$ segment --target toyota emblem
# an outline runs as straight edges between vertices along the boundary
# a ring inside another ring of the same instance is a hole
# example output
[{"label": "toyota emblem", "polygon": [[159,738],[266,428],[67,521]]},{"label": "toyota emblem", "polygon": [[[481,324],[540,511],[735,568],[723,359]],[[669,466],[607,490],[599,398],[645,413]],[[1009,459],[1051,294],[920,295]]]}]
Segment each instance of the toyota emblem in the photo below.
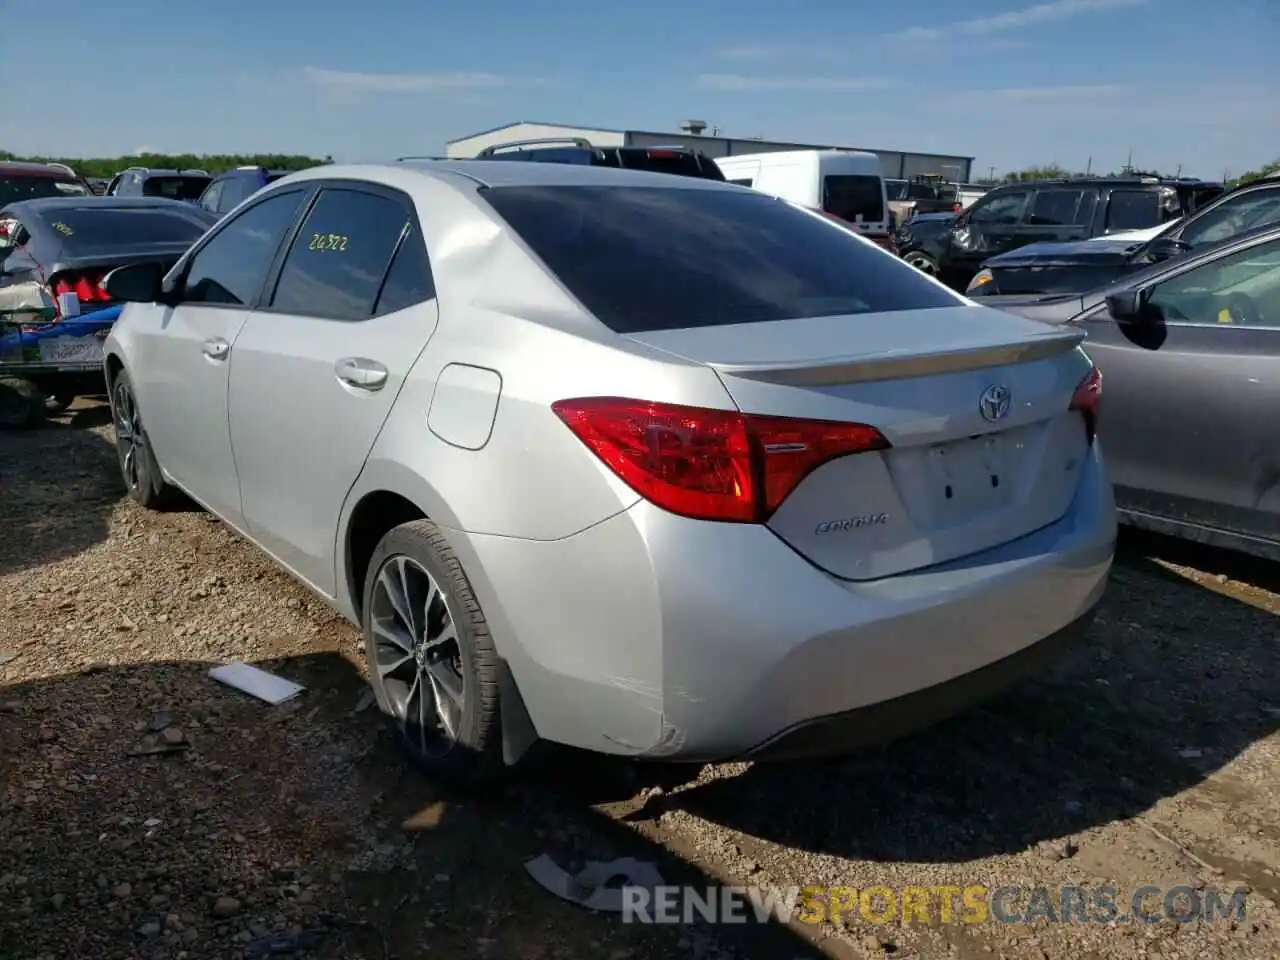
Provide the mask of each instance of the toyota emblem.
[{"label": "toyota emblem", "polygon": [[979,401],[979,408],[982,415],[987,421],[994,422],[1003,418],[1008,414],[1011,404],[1011,390],[1005,385],[992,385],[985,390]]}]

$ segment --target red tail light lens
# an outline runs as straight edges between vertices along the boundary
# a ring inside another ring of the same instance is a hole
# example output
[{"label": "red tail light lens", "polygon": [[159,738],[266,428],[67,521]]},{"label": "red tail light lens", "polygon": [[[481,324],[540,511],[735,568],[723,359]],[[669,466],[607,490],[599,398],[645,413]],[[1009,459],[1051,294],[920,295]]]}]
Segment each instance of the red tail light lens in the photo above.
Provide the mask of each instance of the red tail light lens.
[{"label": "red tail light lens", "polygon": [[1088,440],[1091,445],[1096,435],[1102,392],[1102,375],[1095,365],[1080,383],[1074,392],[1069,409],[1080,412],[1084,419]]},{"label": "red tail light lens", "polygon": [[59,295],[66,293],[75,293],[80,303],[95,303],[110,302],[110,297],[100,286],[101,282],[105,275],[100,273],[88,273],[84,274],[61,274],[55,277],[50,286],[55,298]]},{"label": "red tail light lens", "polygon": [[554,412],[616,475],[647,500],[672,513],[700,519],[762,524],[809,473],[836,457],[889,448],[889,442],[873,427],[860,424],[751,415],[742,413],[607,397],[563,400],[552,405]]}]

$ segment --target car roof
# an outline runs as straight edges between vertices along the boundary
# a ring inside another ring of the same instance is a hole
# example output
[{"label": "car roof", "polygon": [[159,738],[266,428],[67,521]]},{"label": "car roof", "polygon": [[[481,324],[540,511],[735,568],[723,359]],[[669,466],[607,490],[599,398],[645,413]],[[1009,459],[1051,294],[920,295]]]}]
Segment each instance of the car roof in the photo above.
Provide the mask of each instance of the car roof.
[{"label": "car roof", "polygon": [[27,175],[67,181],[78,181],[77,177],[63,169],[39,163],[16,161],[0,161],[0,176],[7,175]]},{"label": "car roof", "polygon": [[991,187],[988,192],[992,193],[1002,190],[1046,186],[1116,186],[1131,187],[1135,186],[1198,187],[1222,187],[1222,182],[1192,178],[1145,177],[1136,175],[1113,177],[1083,177],[1049,178],[1037,180],[1013,181]]},{"label": "car roof", "polygon": [[316,179],[348,179],[384,182],[388,176],[395,179],[407,172],[455,183],[466,180],[484,187],[540,186],[604,186],[663,187],[671,189],[716,189],[737,191],[741,189],[716,180],[599,166],[552,163],[515,163],[503,161],[461,159],[457,160],[409,160],[386,163],[335,165],[312,168],[289,175],[288,183]]}]

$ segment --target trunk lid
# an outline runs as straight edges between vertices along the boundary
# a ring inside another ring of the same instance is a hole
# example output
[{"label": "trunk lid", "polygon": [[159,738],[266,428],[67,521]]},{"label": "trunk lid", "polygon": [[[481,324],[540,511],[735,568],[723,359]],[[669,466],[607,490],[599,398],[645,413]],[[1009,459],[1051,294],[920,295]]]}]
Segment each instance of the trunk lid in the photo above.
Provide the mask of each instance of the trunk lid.
[{"label": "trunk lid", "polygon": [[[876,579],[948,561],[1021,537],[1064,516],[1074,496],[1088,447],[1082,418],[1068,409],[1073,392],[1090,367],[1078,346],[1084,337],[1075,328],[1055,326],[976,306],[661,331],[630,335],[635,340],[715,369],[738,407],[746,413],[865,423],[877,427],[893,448],[840,458],[820,466],[800,483],[768,522],[773,532],[816,565],[838,577],[857,580]],[[991,421],[982,412],[993,391],[1003,392],[1006,411]]]},{"label": "trunk lid", "polygon": [[984,265],[991,269],[1019,266],[1055,267],[1071,265],[1088,265],[1127,264],[1132,254],[1142,245],[1142,241],[1101,239],[1096,239],[1059,243],[1039,243],[1029,244],[991,258]]}]

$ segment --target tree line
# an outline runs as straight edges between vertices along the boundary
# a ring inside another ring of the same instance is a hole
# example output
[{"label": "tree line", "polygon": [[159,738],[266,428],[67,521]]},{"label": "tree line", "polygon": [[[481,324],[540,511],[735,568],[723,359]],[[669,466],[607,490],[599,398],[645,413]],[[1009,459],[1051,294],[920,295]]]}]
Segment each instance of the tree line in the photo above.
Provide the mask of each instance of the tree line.
[{"label": "tree line", "polygon": [[240,166],[257,165],[277,170],[296,171],[334,162],[331,156],[316,158],[303,155],[265,154],[198,155],[189,153],[177,155],[148,153],[109,158],[47,157],[20,156],[0,150],[0,161],[15,161],[66,164],[83,177],[108,179],[131,166],[166,169],[199,169],[215,175]]},{"label": "tree line", "polygon": [[[1051,179],[1068,179],[1090,175],[1082,172],[1072,171],[1058,164],[1045,165],[1007,173],[1001,178],[986,178],[977,182],[992,186],[1002,183]],[[1280,157],[1255,170],[1251,170],[1227,179],[1224,185],[1231,188],[1269,176],[1280,174]],[[1148,176],[1171,178],[1173,175],[1156,171],[1129,169],[1122,170],[1101,176]]]}]

